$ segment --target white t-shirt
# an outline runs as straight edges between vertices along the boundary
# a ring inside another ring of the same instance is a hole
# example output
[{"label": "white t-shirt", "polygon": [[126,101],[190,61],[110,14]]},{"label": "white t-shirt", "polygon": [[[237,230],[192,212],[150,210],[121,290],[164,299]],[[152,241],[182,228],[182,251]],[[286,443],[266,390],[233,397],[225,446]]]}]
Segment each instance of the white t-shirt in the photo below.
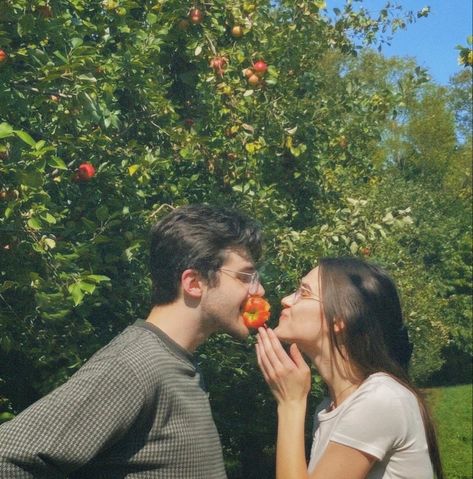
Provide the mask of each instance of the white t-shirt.
[{"label": "white t-shirt", "polygon": [[328,400],[323,401],[317,409],[315,417],[315,430],[308,471],[312,472],[323,454],[329,441],[346,445],[374,456],[377,460],[366,479],[432,479],[434,475],[429,455],[425,432],[419,406],[415,395],[386,373],[375,373],[368,377],[356,391],[334,410],[327,412]]}]

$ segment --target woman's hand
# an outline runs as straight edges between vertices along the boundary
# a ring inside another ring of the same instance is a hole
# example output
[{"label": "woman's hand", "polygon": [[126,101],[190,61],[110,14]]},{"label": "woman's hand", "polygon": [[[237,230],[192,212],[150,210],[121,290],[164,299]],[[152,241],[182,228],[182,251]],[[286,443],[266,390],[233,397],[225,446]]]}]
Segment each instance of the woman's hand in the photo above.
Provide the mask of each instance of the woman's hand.
[{"label": "woman's hand", "polygon": [[270,329],[259,328],[258,332],[256,348],[258,363],[264,377],[277,401],[280,406],[287,403],[300,402],[305,402],[310,389],[311,381],[311,373],[309,367],[303,358],[296,344],[290,345],[289,356],[285,351],[275,333]]}]

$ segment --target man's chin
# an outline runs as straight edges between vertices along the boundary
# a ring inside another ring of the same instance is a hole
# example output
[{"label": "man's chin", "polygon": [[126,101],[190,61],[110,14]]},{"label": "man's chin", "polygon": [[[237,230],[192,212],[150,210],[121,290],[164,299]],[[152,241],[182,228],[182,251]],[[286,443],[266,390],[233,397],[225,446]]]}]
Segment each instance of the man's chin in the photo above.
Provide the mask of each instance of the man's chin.
[{"label": "man's chin", "polygon": [[249,336],[250,334],[250,329],[245,326],[244,329],[238,330],[239,331],[234,331],[234,333],[229,333],[236,339],[245,341]]},{"label": "man's chin", "polygon": [[245,341],[248,337],[250,334],[250,330],[243,323],[233,328],[227,328],[219,332],[221,332],[229,335],[233,338],[237,340]]}]

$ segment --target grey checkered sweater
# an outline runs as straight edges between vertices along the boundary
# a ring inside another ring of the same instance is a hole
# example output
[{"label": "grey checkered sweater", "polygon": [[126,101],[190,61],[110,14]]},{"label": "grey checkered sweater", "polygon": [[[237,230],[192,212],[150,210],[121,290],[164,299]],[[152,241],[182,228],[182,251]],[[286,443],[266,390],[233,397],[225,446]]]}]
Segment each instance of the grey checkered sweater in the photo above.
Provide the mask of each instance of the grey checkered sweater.
[{"label": "grey checkered sweater", "polygon": [[124,331],[97,353],[67,382],[0,427],[0,479],[54,478],[113,479],[123,478],[156,479],[226,479],[220,441],[212,416],[207,394],[203,389],[200,375],[193,362],[193,356],[183,349],[157,328],[143,321],[138,321]]}]

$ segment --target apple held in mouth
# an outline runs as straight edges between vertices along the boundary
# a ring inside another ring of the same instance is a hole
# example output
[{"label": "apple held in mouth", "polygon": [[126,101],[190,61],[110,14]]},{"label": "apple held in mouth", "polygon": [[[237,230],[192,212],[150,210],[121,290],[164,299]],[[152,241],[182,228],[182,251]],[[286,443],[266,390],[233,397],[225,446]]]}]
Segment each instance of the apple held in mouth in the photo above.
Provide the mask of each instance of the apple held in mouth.
[{"label": "apple held in mouth", "polygon": [[246,302],[243,309],[243,318],[245,325],[249,328],[256,329],[264,325],[270,316],[270,305],[264,298],[257,296],[250,296]]}]

